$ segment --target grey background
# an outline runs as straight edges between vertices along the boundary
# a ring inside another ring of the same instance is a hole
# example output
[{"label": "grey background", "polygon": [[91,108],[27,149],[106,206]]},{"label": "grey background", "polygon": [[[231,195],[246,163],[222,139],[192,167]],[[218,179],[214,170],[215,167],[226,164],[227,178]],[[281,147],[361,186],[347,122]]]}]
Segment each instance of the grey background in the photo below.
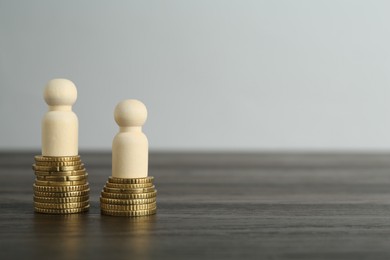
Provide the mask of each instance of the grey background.
[{"label": "grey background", "polygon": [[78,100],[74,108],[80,120],[80,149],[110,149],[117,127],[113,119],[113,109],[120,100],[133,97],[142,100],[148,107],[149,117],[144,129],[149,138],[151,150],[388,150],[390,146],[389,102],[390,86],[389,68],[390,62],[390,2],[386,1],[126,1],[0,1],[0,150],[36,149],[40,148],[40,121],[47,108],[42,98],[42,90],[48,80],[59,77],[71,79],[78,86]]}]

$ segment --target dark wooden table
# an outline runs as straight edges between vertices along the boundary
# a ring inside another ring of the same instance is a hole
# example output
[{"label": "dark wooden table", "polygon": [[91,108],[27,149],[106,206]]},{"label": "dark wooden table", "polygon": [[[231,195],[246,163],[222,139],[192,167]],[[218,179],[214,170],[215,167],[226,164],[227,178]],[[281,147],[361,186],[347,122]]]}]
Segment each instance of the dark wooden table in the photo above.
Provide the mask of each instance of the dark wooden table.
[{"label": "dark wooden table", "polygon": [[101,216],[99,209],[99,194],[111,171],[110,153],[81,153],[81,157],[88,169],[91,192],[91,208],[89,213],[63,216],[34,214],[32,202],[32,186],[34,175],[31,166],[35,152],[11,153],[2,152],[0,156],[0,209],[0,259],[203,259],[390,259],[390,154],[290,154],[250,153],[246,154],[220,153],[152,153],[150,157],[150,175],[155,176],[155,183],[158,190],[158,214],[152,217],[128,218]]}]

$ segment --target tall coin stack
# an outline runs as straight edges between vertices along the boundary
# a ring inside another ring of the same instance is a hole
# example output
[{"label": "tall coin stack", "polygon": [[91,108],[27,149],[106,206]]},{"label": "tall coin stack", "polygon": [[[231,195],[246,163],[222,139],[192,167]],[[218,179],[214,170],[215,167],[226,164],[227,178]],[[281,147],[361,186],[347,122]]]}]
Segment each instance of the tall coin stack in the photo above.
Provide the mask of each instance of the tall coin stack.
[{"label": "tall coin stack", "polygon": [[88,174],[81,160],[79,155],[75,156],[61,156],[57,157],[47,156],[35,156],[35,164],[32,166],[36,176],[35,184],[33,185],[34,193],[34,207],[36,212],[50,214],[67,214],[78,213],[88,211],[89,207],[89,194],[90,190],[87,178]]},{"label": "tall coin stack", "polygon": [[144,178],[125,178],[109,177],[109,178],[101,193],[100,201],[101,203],[101,213],[105,215],[118,216],[125,216],[129,217],[136,216],[143,216],[155,214],[157,209],[156,204],[156,197],[157,191],[153,183],[153,177],[149,176]]}]

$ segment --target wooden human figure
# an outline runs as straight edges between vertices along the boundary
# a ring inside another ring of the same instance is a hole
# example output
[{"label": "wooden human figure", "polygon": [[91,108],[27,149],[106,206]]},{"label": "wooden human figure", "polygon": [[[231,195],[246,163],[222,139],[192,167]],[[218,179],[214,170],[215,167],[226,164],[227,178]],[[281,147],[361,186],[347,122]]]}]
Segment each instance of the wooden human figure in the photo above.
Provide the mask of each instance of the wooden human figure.
[{"label": "wooden human figure", "polygon": [[116,107],[114,113],[115,120],[119,126],[119,133],[114,137],[112,147],[112,176],[119,178],[143,178],[148,176],[148,139],[142,131],[142,127],[147,118],[147,110],[144,104],[138,100],[130,99],[120,102]]},{"label": "wooden human figure", "polygon": [[72,106],[75,102],[77,98],[77,89],[72,81],[65,79],[54,79],[49,81],[44,90],[44,98],[48,106],[48,111],[44,116],[42,122],[42,156],[73,156],[78,155],[78,119],[76,114],[72,110]]}]

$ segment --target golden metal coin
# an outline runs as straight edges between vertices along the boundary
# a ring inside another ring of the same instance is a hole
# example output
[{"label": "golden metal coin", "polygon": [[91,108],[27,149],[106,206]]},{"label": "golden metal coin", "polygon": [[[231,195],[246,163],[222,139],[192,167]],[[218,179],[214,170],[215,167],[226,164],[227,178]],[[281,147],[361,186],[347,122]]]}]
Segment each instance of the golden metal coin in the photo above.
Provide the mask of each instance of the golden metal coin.
[{"label": "golden metal coin", "polygon": [[88,201],[89,199],[89,195],[85,196],[71,197],[63,197],[59,198],[53,197],[39,197],[35,196],[33,197],[34,201],[34,202],[49,203],[57,203],[55,204],[70,203],[81,202]]},{"label": "golden metal coin", "polygon": [[84,190],[78,191],[74,191],[56,192],[48,192],[34,191],[34,195],[37,197],[47,197],[48,199],[51,198],[60,198],[77,197],[88,196],[90,192],[90,190],[89,188]]},{"label": "golden metal coin", "polygon": [[69,171],[80,170],[84,169],[84,165],[82,162],[80,165],[72,166],[39,166],[35,164],[32,165],[33,170],[38,171],[44,171],[53,172],[58,171],[56,172],[65,171]]},{"label": "golden metal coin", "polygon": [[153,185],[153,183],[149,183],[135,184],[124,184],[114,183],[106,182],[106,185],[104,186],[111,188],[128,189],[146,188],[152,187]]},{"label": "golden metal coin", "polygon": [[77,208],[81,208],[85,207],[89,205],[89,201],[82,201],[84,202],[66,203],[59,203],[61,204],[55,203],[48,203],[34,202],[34,206],[37,208],[56,209],[68,209]]},{"label": "golden metal coin", "polygon": [[100,202],[103,203],[108,204],[125,205],[129,205],[146,204],[156,202],[156,197],[152,198],[142,199],[112,199],[108,198],[100,197]]},{"label": "golden metal coin", "polygon": [[147,210],[151,209],[156,208],[156,202],[152,202],[154,203],[145,204],[129,205],[125,205],[109,204],[101,203],[101,209],[115,210],[124,211],[128,211]]},{"label": "golden metal coin", "polygon": [[52,214],[71,214],[85,212],[89,210],[89,204],[88,206],[80,208],[64,209],[50,209],[34,207],[35,211],[35,212],[39,213]]},{"label": "golden metal coin", "polygon": [[85,175],[86,171],[85,167],[84,169],[79,170],[65,171],[35,171],[35,175],[40,176],[78,176]]},{"label": "golden metal coin", "polygon": [[105,192],[104,189],[101,193],[101,195],[103,198],[120,199],[142,199],[155,198],[157,193],[157,190],[156,190],[152,192],[135,194],[131,194],[115,193]]},{"label": "golden metal coin", "polygon": [[88,181],[86,184],[80,185],[62,186],[40,186],[35,184],[33,185],[34,191],[47,192],[62,192],[79,191],[83,191],[90,188],[89,187]]},{"label": "golden metal coin", "polygon": [[111,183],[128,184],[137,184],[146,183],[150,183],[152,182],[154,178],[153,176],[149,176],[144,178],[119,178],[110,176],[109,178],[109,182]]},{"label": "golden metal coin", "polygon": [[58,161],[60,162],[52,161],[36,161],[36,166],[52,166],[50,167],[57,166],[72,166],[81,165],[82,162],[79,160],[75,161]]},{"label": "golden metal coin", "polygon": [[57,176],[53,175],[45,176],[38,176],[37,175],[36,180],[45,181],[55,181],[59,182],[72,181],[76,181],[87,180],[88,174],[87,172],[86,174],[77,176]]},{"label": "golden metal coin", "polygon": [[79,155],[73,156],[47,156],[37,155],[36,157],[35,155],[35,160],[38,161],[71,161],[75,161],[80,160],[80,156]]},{"label": "golden metal coin", "polygon": [[156,214],[157,210],[156,208],[147,210],[129,211],[125,211],[111,210],[101,209],[101,212],[103,215],[118,216],[134,217],[151,215]]},{"label": "golden metal coin", "polygon": [[127,189],[123,189],[115,188],[104,187],[103,189],[105,192],[114,193],[124,193],[131,194],[146,193],[155,191],[155,187],[153,184],[153,186],[146,188]]},{"label": "golden metal coin", "polygon": [[86,184],[87,180],[85,178],[84,180],[74,181],[47,181],[35,180],[35,184],[39,186],[64,186],[79,185]]}]

